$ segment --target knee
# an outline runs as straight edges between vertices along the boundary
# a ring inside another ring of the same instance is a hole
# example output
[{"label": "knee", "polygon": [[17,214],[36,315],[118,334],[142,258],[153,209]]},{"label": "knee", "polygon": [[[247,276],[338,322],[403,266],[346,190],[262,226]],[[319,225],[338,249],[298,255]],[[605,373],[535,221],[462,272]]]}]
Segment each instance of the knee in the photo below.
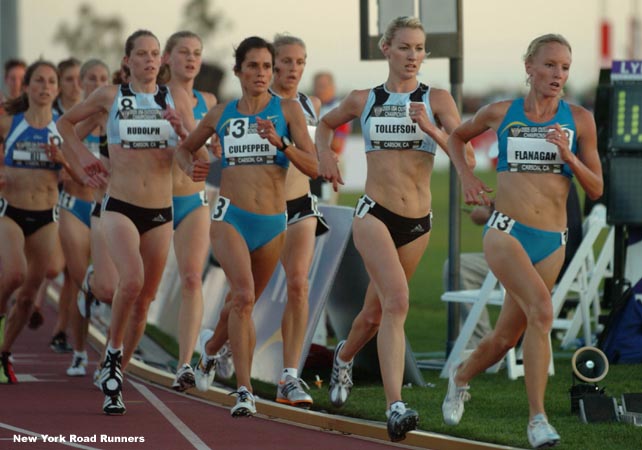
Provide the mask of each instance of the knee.
[{"label": "knee", "polygon": [[113,298],[115,289],[113,283],[109,283],[105,281],[99,281],[95,276],[92,280],[91,286],[92,292],[100,301],[106,302],[110,302]]},{"label": "knee", "polygon": [[370,329],[378,329],[381,323],[382,316],[382,312],[381,308],[370,308],[362,311],[360,318],[363,324]]},{"label": "knee", "polygon": [[235,312],[242,317],[250,317],[252,313],[253,308],[255,301],[254,292],[250,289],[240,289],[235,291],[232,295],[232,307]]},{"label": "knee", "polygon": [[119,294],[124,298],[133,300],[138,297],[142,290],[144,281],[143,278],[135,275],[132,275],[121,279],[119,283]]},{"label": "knee", "polygon": [[201,274],[191,271],[183,274],[182,281],[183,289],[189,292],[195,292],[201,289],[202,287]]},{"label": "knee", "polygon": [[296,275],[289,278],[287,283],[288,287],[288,302],[292,302],[299,303],[307,301],[308,295],[309,283],[307,277],[304,275]]},{"label": "knee", "polygon": [[24,284],[26,276],[25,272],[21,270],[10,270],[7,266],[7,269],[3,275],[2,278],[5,285],[8,292],[12,292],[14,291]]},{"label": "knee", "polygon": [[407,315],[409,307],[409,301],[408,290],[400,292],[397,292],[392,295],[385,297],[383,303],[383,314],[395,317],[401,317],[405,318]]},{"label": "knee", "polygon": [[528,326],[536,329],[543,333],[547,334],[551,332],[553,321],[553,315],[552,306],[549,299],[547,302],[541,302],[546,304],[544,305],[538,305],[530,309],[527,319]]},{"label": "knee", "polygon": [[521,334],[509,335],[495,331],[492,335],[491,341],[493,349],[498,349],[501,354],[505,354],[511,349],[515,347],[519,341]]}]

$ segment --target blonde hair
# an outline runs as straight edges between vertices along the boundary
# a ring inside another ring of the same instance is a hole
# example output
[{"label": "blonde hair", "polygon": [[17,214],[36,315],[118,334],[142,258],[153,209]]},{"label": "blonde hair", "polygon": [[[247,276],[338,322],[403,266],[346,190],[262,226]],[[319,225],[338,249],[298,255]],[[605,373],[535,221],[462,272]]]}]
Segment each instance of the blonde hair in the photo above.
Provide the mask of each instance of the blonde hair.
[{"label": "blonde hair", "polygon": [[549,43],[558,43],[568,48],[569,51],[572,55],[572,50],[570,45],[568,41],[562,35],[550,33],[537,37],[531,41],[523,58],[525,62],[531,61],[540,49],[545,45]]},{"label": "blonde hair", "polygon": [[389,23],[379,41],[378,46],[380,50],[383,50],[383,45],[389,45],[397,32],[401,29],[407,28],[414,29],[420,29],[425,35],[425,31],[422,23],[418,18],[410,16],[401,16],[394,19]]},{"label": "blonde hair", "polygon": [[276,54],[278,54],[281,47],[288,45],[297,45],[303,48],[306,53],[307,58],[307,50],[304,41],[300,38],[288,34],[282,33],[284,34],[276,34],[274,37],[273,45],[275,49]]}]

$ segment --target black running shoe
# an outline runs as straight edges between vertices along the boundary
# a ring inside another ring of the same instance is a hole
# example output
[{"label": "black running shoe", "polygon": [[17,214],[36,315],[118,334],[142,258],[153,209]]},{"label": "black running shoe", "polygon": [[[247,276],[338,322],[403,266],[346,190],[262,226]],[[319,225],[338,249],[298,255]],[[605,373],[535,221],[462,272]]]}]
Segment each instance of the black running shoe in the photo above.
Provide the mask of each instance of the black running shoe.
[{"label": "black running shoe", "polygon": [[66,335],[64,331],[61,331],[53,337],[49,347],[55,352],[58,353],[69,353],[73,352],[73,348],[67,343],[67,339]]},{"label": "black running shoe", "polygon": [[402,402],[395,402],[386,413],[388,417],[387,422],[387,429],[391,442],[397,442],[406,439],[406,433],[416,429],[419,421],[419,416],[417,412],[411,409],[407,409]]},{"label": "black running shoe", "polygon": [[122,368],[122,351],[111,352],[107,351],[105,360],[101,369],[100,380],[101,389],[106,396],[112,397],[116,397],[121,394],[123,381]]},{"label": "black running shoe", "polygon": [[122,396],[122,393],[119,392],[118,395],[112,396],[106,396],[103,405],[103,410],[105,414],[110,415],[124,415],[126,411]]}]

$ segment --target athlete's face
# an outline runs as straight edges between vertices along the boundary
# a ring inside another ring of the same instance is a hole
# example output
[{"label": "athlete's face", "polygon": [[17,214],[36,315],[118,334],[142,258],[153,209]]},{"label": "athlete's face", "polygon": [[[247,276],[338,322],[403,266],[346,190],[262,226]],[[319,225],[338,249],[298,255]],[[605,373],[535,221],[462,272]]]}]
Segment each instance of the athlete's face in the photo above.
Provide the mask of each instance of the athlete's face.
[{"label": "athlete's face", "polygon": [[17,98],[22,92],[22,86],[26,70],[26,68],[22,66],[15,66],[8,71],[4,79],[4,83],[6,87],[7,91],[7,95],[9,99]]},{"label": "athlete's face", "polygon": [[47,106],[51,106],[59,92],[58,77],[56,71],[47,65],[41,65],[36,68],[32,75],[28,85],[25,88],[29,101],[30,105]]},{"label": "athlete's face", "polygon": [[278,89],[291,90],[296,90],[301,79],[306,63],[306,54],[305,50],[302,46],[294,44],[279,47],[275,58],[274,78],[273,85]]},{"label": "athlete's face", "polygon": [[89,96],[93,91],[100,87],[107,85],[109,81],[109,74],[107,70],[103,65],[97,64],[87,70],[82,79],[81,82],[82,87],[85,97]]},{"label": "athlete's face", "polygon": [[185,80],[192,80],[196,78],[200,70],[202,62],[202,47],[201,42],[196,38],[192,37],[180,38],[168,56],[166,61],[170,68],[172,76]]},{"label": "athlete's face", "polygon": [[530,79],[531,89],[544,96],[560,97],[562,93],[562,90],[568,79],[571,63],[571,53],[568,47],[556,42],[551,42],[541,46],[533,56],[527,60],[525,64],[527,73]]},{"label": "athlete's face", "polygon": [[158,73],[161,61],[161,53],[159,43],[154,37],[145,35],[139,37],[135,40],[134,45],[129,56],[124,59],[130,70],[131,78],[144,83],[149,83],[155,80]]},{"label": "athlete's face", "polygon": [[333,100],[336,94],[336,89],[332,78],[328,75],[321,75],[316,78],[314,84],[314,95],[318,97],[321,101],[324,104],[328,103]]},{"label": "athlete's face", "polygon": [[384,55],[389,60],[389,66],[391,71],[399,75],[402,79],[415,78],[426,55],[425,46],[425,34],[421,29],[409,28],[400,28],[394,35],[389,44],[384,44],[382,48]]},{"label": "athlete's face", "polygon": [[76,65],[68,68],[61,74],[60,93],[61,98],[66,102],[73,103],[73,104],[78,103],[81,99],[82,92],[80,84],[80,67]]},{"label": "athlete's face", "polygon": [[243,90],[253,94],[263,92],[267,90],[271,82],[273,69],[272,62],[272,56],[268,49],[262,48],[248,50],[241,65],[240,71],[237,71],[236,74],[240,81]]}]

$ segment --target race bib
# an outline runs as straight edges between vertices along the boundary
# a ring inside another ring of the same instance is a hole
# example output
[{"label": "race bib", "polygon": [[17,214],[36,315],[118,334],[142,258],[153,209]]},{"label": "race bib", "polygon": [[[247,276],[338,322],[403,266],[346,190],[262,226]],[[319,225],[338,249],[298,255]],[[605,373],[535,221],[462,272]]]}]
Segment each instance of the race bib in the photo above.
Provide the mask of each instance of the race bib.
[{"label": "race bib", "polygon": [[387,105],[377,106],[373,108],[373,115],[370,119],[370,128],[369,132],[371,143],[373,149],[392,149],[397,150],[418,148],[422,143],[424,135],[418,124],[414,123],[410,118],[408,114],[408,104],[404,105]]},{"label": "race bib", "polygon": [[119,122],[119,131],[121,139],[121,144],[123,148],[132,149],[167,148],[172,129],[171,124],[162,117],[162,111],[157,109],[151,109],[141,110],[133,109],[131,110],[120,111],[122,116]]},{"label": "race bib", "polygon": [[[546,126],[541,127],[537,126],[532,127],[528,126],[514,126],[509,131],[510,135],[507,138],[507,155],[508,171],[513,172],[542,173],[548,173],[561,174],[564,163],[561,157],[557,146],[545,140],[550,128]],[[570,142],[573,143],[573,130],[565,128],[563,128]]]},{"label": "race bib", "polygon": [[366,195],[359,198],[358,203],[355,209],[355,216],[360,217],[358,218],[363,218],[376,203],[370,198]]},{"label": "race bib", "polygon": [[248,118],[235,118],[230,121],[224,140],[224,154],[230,166],[236,165],[255,164],[273,164],[275,160],[277,152],[277,148],[266,139],[264,139],[259,136],[256,123],[250,124]]},{"label": "race bib", "polygon": [[211,220],[214,221],[222,221],[230,204],[230,201],[227,197],[219,196],[216,201],[216,204],[213,206]]},{"label": "race bib", "polygon": [[77,198],[64,191],[61,191],[58,204],[61,207],[68,210],[72,210],[75,204],[76,199]]},{"label": "race bib", "polygon": [[488,227],[510,234],[514,224],[515,224],[515,220],[504,214],[496,210],[495,210],[491,215],[487,223]]}]

